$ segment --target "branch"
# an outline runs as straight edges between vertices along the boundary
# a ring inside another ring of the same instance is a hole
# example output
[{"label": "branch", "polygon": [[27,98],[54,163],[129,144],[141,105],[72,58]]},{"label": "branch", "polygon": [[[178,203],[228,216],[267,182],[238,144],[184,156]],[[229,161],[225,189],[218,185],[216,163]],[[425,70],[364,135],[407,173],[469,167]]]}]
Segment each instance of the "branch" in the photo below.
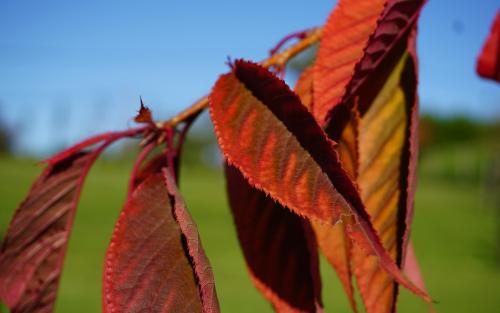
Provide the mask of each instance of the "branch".
[{"label": "branch", "polygon": [[[305,32],[301,40],[280,53],[275,53],[267,59],[260,62],[261,65],[267,68],[273,66],[279,68],[285,66],[288,61],[295,56],[308,48],[320,40],[322,32],[322,28],[314,28]],[[204,96],[189,107],[169,120],[157,122],[156,124],[158,128],[172,127],[186,120],[192,116],[201,112],[208,106],[208,96]]]}]

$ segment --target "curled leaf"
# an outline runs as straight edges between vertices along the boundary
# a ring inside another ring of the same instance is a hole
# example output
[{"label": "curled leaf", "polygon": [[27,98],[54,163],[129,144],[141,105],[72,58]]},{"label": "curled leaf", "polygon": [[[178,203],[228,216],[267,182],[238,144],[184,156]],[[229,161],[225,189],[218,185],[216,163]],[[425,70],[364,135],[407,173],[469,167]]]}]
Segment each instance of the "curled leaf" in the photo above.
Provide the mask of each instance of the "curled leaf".
[{"label": "curled leaf", "polygon": [[255,285],[272,304],[277,312],[316,312],[321,311],[321,291],[317,248],[311,235],[311,228],[308,221],[291,212],[286,208],[277,203],[263,192],[252,187],[235,167],[226,164],[226,175],[229,200],[239,240],[251,278]]}]

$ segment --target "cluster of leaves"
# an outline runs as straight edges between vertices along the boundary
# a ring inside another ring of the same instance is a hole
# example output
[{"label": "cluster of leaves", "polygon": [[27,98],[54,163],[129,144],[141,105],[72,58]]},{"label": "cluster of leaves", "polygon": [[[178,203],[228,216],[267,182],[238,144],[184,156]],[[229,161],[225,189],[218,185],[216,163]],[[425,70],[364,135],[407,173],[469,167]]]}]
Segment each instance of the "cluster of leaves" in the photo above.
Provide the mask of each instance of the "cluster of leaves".
[{"label": "cluster of leaves", "polygon": [[[253,62],[238,60],[231,64],[230,72],[219,77],[209,97],[209,108],[217,139],[225,158],[225,170],[229,200],[238,236],[252,281],[278,312],[322,312],[318,251],[322,251],[337,273],[355,312],[353,277],[368,313],[395,312],[400,284],[429,302],[430,298],[424,289],[409,240],[415,190],[418,137],[417,61],[415,48],[416,24],[424,0],[340,0],[324,27],[315,63],[303,72],[293,92],[273,71]],[[125,137],[141,137],[143,149],[138,157],[130,178],[128,199],[117,222],[106,256],[103,278],[103,308],[105,312],[219,312],[219,307],[212,272],[197,231],[177,188],[179,159],[186,133],[199,112],[194,111],[179,123],[155,123],[149,110],[142,105],[136,120],[144,127],[93,137],[49,159],[46,169],[33,185],[26,199],[16,211],[2,245],[0,257],[0,296],[13,312],[52,312],[63,261],[79,195],[86,175],[96,158],[111,143]]]}]

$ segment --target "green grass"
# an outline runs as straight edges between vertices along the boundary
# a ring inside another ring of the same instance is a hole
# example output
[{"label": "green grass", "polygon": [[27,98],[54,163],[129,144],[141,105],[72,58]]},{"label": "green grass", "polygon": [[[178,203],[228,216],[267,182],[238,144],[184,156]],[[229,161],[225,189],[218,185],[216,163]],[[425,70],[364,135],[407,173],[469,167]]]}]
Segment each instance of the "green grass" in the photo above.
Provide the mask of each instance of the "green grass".
[{"label": "green grass", "polygon": [[[498,294],[500,278],[500,267],[495,255],[498,237],[495,221],[498,217],[491,202],[484,201],[484,191],[477,182],[457,182],[434,174],[437,161],[446,164],[448,150],[427,155],[422,168],[416,200],[416,211],[412,235],[429,291],[440,302],[437,306],[438,312],[498,312],[500,301]],[[128,175],[131,167],[130,162],[104,160],[97,163],[87,181],[82,197],[71,238],[57,304],[57,312],[99,312],[101,308],[101,278],[104,254],[116,219],[123,204]],[[248,278],[227,205],[223,178],[220,172],[199,168],[186,168],[182,169],[181,188],[191,213],[198,224],[204,246],[213,267],[222,312],[272,312],[271,307],[256,291]],[[15,208],[23,198],[40,169],[31,161],[2,157],[0,161],[0,195],[2,202],[0,213],[0,233],[4,231]],[[333,272],[322,259],[323,297],[327,312],[349,312],[349,307]],[[426,306],[422,301],[403,290],[400,302],[400,312],[426,312]]]}]

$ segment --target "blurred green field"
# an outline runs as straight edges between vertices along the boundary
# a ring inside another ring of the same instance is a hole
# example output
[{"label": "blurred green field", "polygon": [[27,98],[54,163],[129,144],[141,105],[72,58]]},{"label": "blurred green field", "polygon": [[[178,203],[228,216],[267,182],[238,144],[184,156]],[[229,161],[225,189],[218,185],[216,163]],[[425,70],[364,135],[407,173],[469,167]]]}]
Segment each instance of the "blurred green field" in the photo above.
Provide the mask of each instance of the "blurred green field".
[{"label": "blurred green field", "polygon": [[[489,155],[469,145],[465,149],[445,148],[429,152],[423,156],[420,172],[412,237],[430,293],[439,301],[437,312],[500,312],[500,267],[497,253],[499,242],[498,228],[499,208],[492,199],[483,181],[482,157]],[[57,304],[57,312],[99,312],[101,308],[101,275],[105,250],[124,198],[128,175],[132,162],[103,160],[97,163],[86,183],[70,243]],[[219,172],[203,168],[182,167],[181,188],[191,213],[199,227],[204,246],[213,266],[219,298],[223,312],[272,312],[271,307],[255,290],[248,278],[227,205],[223,178]],[[0,196],[2,203],[0,214],[0,232],[3,233],[15,208],[25,195],[32,181],[40,170],[33,161],[0,157]],[[322,261],[323,285],[323,297],[327,312],[350,312],[347,302],[332,270]],[[426,304],[404,290],[400,302],[400,312],[426,312]],[[464,172],[464,166],[472,168]]]}]

